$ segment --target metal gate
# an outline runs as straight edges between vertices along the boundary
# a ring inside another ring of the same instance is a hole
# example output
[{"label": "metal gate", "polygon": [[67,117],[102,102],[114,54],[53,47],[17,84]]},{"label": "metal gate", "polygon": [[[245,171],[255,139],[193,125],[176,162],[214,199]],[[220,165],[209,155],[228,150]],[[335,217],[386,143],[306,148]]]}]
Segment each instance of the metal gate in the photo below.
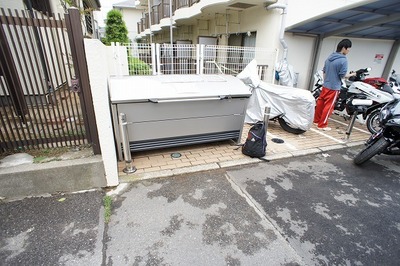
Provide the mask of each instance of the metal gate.
[{"label": "metal gate", "polygon": [[0,9],[0,113],[1,117],[0,146],[0,153],[11,153],[22,150],[75,146],[86,144],[92,144],[95,154],[99,154],[100,150],[88,75],[79,10],[71,8],[63,20],[59,14],[48,16],[37,12]]}]

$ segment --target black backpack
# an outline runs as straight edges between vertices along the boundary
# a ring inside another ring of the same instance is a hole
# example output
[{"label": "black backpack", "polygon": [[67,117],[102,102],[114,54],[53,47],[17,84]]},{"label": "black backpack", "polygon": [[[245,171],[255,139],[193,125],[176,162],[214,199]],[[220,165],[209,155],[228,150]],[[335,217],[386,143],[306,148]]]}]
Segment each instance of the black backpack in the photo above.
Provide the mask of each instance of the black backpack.
[{"label": "black backpack", "polygon": [[265,126],[264,122],[260,121],[259,121],[253,125],[249,130],[247,138],[245,142],[242,147],[242,153],[251,157],[257,158],[264,157],[266,154],[266,150],[267,144],[266,137]]}]

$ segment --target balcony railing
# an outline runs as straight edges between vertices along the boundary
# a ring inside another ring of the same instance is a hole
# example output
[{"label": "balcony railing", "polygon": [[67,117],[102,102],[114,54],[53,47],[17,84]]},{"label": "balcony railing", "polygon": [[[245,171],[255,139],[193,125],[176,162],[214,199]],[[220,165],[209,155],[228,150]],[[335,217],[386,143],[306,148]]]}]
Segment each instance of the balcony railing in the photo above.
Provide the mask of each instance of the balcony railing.
[{"label": "balcony railing", "polygon": [[[151,27],[149,21],[151,21],[151,25],[159,24],[161,19],[168,18],[170,17],[170,0],[162,0],[161,3],[151,6],[151,16],[149,19],[149,13],[147,12],[143,13],[143,17],[137,24],[138,34]],[[172,0],[172,14],[174,14],[177,9],[189,7],[193,6],[195,4],[200,2],[202,0]]]}]

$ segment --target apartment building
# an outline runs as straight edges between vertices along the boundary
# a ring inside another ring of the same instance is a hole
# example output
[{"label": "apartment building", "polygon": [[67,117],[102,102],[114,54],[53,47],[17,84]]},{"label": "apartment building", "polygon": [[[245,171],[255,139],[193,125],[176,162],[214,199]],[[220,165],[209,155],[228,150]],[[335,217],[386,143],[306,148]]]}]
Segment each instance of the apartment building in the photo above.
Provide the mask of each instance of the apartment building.
[{"label": "apartment building", "polygon": [[287,59],[299,76],[298,87],[309,88],[313,82],[312,76],[314,72],[321,68],[326,57],[335,49],[337,42],[346,37],[352,39],[355,47],[349,55],[349,69],[354,70],[368,66],[372,68],[370,75],[387,77],[392,69],[400,70],[400,59],[398,53],[400,20],[396,16],[400,11],[400,3],[396,0],[374,1],[368,0],[249,0],[245,1],[235,0],[139,0],[123,2],[132,2],[135,10],[140,10],[142,17],[134,23],[123,7],[118,7],[123,13],[129,29],[136,28],[137,35],[133,39],[141,43],[208,44],[255,47],[265,47],[277,49],[279,53],[277,60]]}]

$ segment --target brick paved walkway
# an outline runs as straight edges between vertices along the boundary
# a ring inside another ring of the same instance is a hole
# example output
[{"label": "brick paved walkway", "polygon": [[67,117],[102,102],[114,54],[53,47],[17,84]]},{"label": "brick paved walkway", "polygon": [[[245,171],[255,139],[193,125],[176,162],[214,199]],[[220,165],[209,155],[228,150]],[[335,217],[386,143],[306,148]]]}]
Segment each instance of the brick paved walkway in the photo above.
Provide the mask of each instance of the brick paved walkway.
[{"label": "brick paved walkway", "polygon": [[[125,166],[125,162],[119,162],[119,175],[121,182],[134,180],[138,178],[145,178],[161,176],[168,176],[176,174],[224,167],[254,162],[258,162],[260,160],[250,158],[242,154],[240,148],[232,141],[224,141],[205,144],[185,146],[134,153],[132,154],[133,164],[137,169],[135,173],[127,175],[122,171]],[[370,135],[366,127],[356,122],[351,134],[349,140],[345,140],[345,132],[349,122],[337,116],[333,116],[329,123],[332,131],[320,131],[314,126],[308,131],[300,135],[292,134],[285,131],[280,127],[278,123],[269,122],[268,126],[267,141],[268,142],[266,159],[274,159],[284,157],[289,157],[331,149],[343,147],[347,145],[361,145]],[[250,125],[245,124],[242,135],[242,144],[247,135]],[[174,158],[170,155],[174,153],[181,153],[181,158]],[[272,139],[280,139],[284,141],[283,143],[275,143]]]}]

